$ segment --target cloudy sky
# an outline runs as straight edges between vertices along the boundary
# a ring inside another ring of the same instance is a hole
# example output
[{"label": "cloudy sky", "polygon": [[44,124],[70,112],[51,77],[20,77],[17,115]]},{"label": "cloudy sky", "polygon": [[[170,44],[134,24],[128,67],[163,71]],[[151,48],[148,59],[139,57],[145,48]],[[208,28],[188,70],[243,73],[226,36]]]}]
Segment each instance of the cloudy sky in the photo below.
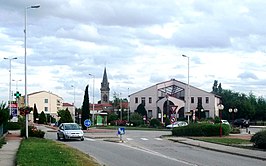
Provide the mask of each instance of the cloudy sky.
[{"label": "cloudy sky", "polygon": [[0,0],[0,82],[0,98],[3,102],[8,100],[9,82],[9,61],[3,58],[19,58],[12,61],[12,91],[16,91],[16,87],[24,96],[24,41],[25,7],[40,4],[40,9],[27,9],[27,69],[28,93],[45,90],[50,91],[62,97],[65,102],[73,103],[74,99],[77,107],[81,106],[86,85],[90,84],[90,93],[92,97],[93,78],[89,74],[95,75],[95,101],[100,100],[100,85],[103,75],[104,67],[106,67],[112,95],[115,92],[120,93],[123,98],[130,94],[163,81],[174,79],[187,83],[188,58],[182,58],[182,54],[189,56],[190,84],[207,91],[211,91],[214,80],[221,82],[224,89],[230,89],[237,92],[246,93],[252,92],[257,96],[266,97],[266,19],[266,0],[223,0],[219,1],[207,0],[63,0]]}]

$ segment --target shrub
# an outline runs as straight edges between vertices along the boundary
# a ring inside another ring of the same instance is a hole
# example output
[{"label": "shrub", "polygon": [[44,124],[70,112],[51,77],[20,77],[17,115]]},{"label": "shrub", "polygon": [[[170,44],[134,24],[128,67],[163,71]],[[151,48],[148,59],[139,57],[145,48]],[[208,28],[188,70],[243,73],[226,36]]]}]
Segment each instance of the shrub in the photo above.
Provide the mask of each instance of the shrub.
[{"label": "shrub", "polygon": [[21,125],[19,122],[8,122],[7,125],[8,130],[20,130],[22,126]]},{"label": "shrub", "polygon": [[150,127],[154,127],[154,128],[162,126],[161,125],[161,123],[158,119],[154,118],[155,119],[151,119],[150,123]]},{"label": "shrub", "polygon": [[[187,126],[173,128],[172,133],[173,136],[219,136],[220,134],[220,124],[214,124],[203,123],[199,124],[190,124]],[[229,135],[230,129],[231,128],[227,125],[222,125],[222,135]]]},{"label": "shrub", "polygon": [[232,134],[240,134],[240,129],[238,128],[233,127],[231,131],[229,132]]},{"label": "shrub", "polygon": [[254,147],[256,147],[262,149],[266,149],[266,130],[264,130],[259,132],[258,132],[254,135],[252,136],[250,141],[254,143]]},{"label": "shrub", "polygon": [[169,125],[170,124],[171,124],[170,120],[171,119],[167,118],[165,120],[165,126]]},{"label": "shrub", "polygon": [[118,126],[126,126],[127,122],[127,120],[116,120],[111,123],[114,124]]},{"label": "shrub", "polygon": [[[36,128],[37,127],[32,126],[28,126],[28,135],[29,137],[33,137],[44,138],[45,132]],[[26,136],[26,127],[23,127],[21,130],[21,136]]]},{"label": "shrub", "polygon": [[135,126],[139,126],[143,124],[144,124],[143,118],[139,113],[135,112],[130,115],[130,119],[131,123]]}]

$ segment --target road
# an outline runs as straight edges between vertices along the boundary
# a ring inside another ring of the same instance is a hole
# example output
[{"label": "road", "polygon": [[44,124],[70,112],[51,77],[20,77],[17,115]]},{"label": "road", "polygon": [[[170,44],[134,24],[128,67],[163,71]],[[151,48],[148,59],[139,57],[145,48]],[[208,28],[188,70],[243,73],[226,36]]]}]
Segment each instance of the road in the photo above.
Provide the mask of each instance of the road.
[{"label": "road", "polygon": [[[233,166],[237,165],[246,166],[254,165],[259,166],[265,166],[266,162],[265,161],[248,158],[229,154],[212,151],[203,149],[200,148],[173,142],[160,138],[161,135],[169,135],[171,131],[134,131],[128,130],[123,137],[124,143],[118,143],[105,141],[101,139],[92,139],[86,138],[84,142],[78,141],[67,141],[62,143],[64,143],[94,157],[97,161],[103,165],[112,166],[134,166],[138,165],[153,166],[159,165],[176,166],[214,166],[212,165],[221,166]],[[56,132],[46,132],[46,138],[56,140]],[[40,128],[44,131],[46,129]]]}]

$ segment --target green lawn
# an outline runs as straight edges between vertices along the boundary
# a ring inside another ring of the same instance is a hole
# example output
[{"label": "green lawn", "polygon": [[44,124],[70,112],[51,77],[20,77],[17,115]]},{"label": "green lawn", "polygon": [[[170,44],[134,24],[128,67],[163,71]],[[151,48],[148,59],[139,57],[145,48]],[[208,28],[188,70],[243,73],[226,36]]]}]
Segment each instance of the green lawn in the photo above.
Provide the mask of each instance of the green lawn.
[{"label": "green lawn", "polygon": [[62,143],[46,139],[36,138],[31,137],[23,140],[19,148],[17,155],[17,165],[22,166],[47,166],[54,165],[75,166],[99,166],[99,165],[94,159],[87,155]]},{"label": "green lawn", "polygon": [[252,143],[248,140],[241,139],[235,138],[225,138],[221,137],[223,138],[217,137],[197,137],[196,139],[203,141],[215,143],[227,145],[235,145],[248,144]]}]

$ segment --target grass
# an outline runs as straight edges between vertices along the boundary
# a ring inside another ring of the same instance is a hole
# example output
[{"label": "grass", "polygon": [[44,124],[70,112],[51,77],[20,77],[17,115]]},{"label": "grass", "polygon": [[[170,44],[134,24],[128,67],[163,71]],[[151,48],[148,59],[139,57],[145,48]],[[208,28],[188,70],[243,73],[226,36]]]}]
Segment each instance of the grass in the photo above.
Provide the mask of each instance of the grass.
[{"label": "grass", "polygon": [[241,139],[237,138],[225,138],[221,137],[223,138],[217,137],[197,137],[196,139],[203,141],[214,143],[216,143],[226,145],[239,145],[250,144],[252,143],[248,140]]},{"label": "grass", "polygon": [[99,166],[99,165],[94,159],[87,155],[62,143],[53,141],[51,140],[31,137],[23,140],[19,148],[17,155],[17,165],[22,166],[47,166],[54,165],[75,166]]}]

